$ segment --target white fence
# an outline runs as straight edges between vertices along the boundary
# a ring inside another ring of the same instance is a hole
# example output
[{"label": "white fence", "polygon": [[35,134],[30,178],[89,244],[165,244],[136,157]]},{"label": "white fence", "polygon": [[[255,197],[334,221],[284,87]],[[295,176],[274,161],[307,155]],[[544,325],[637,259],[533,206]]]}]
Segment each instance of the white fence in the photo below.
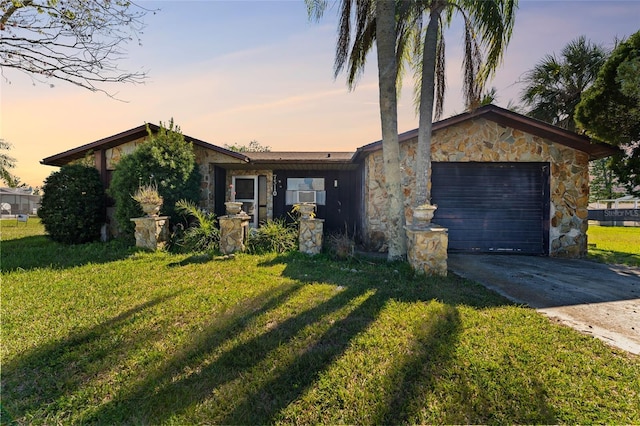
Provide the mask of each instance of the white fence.
[{"label": "white fence", "polygon": [[14,217],[20,214],[35,215],[40,205],[41,196],[31,194],[22,189],[10,188],[0,188],[0,214],[4,216],[9,216]]}]

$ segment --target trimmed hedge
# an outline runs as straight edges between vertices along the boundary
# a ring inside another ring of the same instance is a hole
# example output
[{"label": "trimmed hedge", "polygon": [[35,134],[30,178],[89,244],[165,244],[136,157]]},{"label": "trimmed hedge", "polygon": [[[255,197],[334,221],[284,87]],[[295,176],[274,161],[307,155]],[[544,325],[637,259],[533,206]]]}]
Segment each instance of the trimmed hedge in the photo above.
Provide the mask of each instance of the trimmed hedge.
[{"label": "trimmed hedge", "polygon": [[102,226],[105,222],[105,191],[98,172],[95,168],[82,165],[65,165],[58,171],[53,173],[45,180],[41,205],[38,212],[46,231],[54,241],[67,244],[79,244],[99,240]]}]

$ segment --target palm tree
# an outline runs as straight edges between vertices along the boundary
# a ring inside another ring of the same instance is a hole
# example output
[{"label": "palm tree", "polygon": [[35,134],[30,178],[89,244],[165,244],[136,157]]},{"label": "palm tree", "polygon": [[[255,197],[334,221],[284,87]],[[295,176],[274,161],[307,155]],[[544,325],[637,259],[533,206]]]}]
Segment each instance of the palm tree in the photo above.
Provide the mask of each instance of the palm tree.
[{"label": "palm tree", "polygon": [[432,0],[424,2],[414,2],[416,9],[412,15],[415,20],[414,28],[421,29],[424,18],[428,18],[427,28],[422,42],[419,108],[419,120],[416,175],[416,205],[429,204],[431,200],[430,186],[431,170],[431,141],[433,120],[440,117],[443,109],[445,64],[443,28],[451,23],[454,16],[458,14],[464,19],[464,52],[463,65],[464,77],[463,86],[465,102],[470,107],[478,106],[486,82],[495,72],[502,59],[503,54],[510,39],[514,23],[517,0],[450,0]]},{"label": "palm tree", "polygon": [[601,67],[604,63],[608,55],[605,49],[601,46],[590,42],[583,35],[568,44],[563,48],[559,58],[554,55],[547,55],[531,70],[526,73],[523,82],[527,84],[520,98],[529,109],[528,115],[572,131],[576,131],[576,124],[574,120],[574,113],[584,91],[593,84]]},{"label": "palm tree", "polygon": [[[388,194],[396,194],[401,205],[399,209],[389,208],[390,218],[399,218],[399,222],[393,224],[394,230],[399,223],[398,239],[403,242],[390,241],[389,259],[395,258],[391,253],[392,245],[404,248],[402,194],[399,183],[400,179],[397,134],[394,139],[385,131],[397,126],[396,102],[395,93],[405,59],[411,55],[410,48],[413,40],[415,62],[420,70],[418,149],[416,171],[416,197],[417,205],[430,203],[431,145],[431,132],[434,115],[436,119],[441,115],[444,96],[444,42],[442,27],[450,24],[454,15],[459,14],[463,17],[465,38],[464,79],[466,105],[478,105],[484,84],[495,71],[501,60],[512,31],[517,0],[433,0],[427,1],[409,0],[341,0],[339,34],[336,50],[335,70],[336,76],[347,66],[348,85],[352,89],[364,67],[366,56],[375,41],[378,49],[381,118],[383,123],[383,156],[387,152],[384,160]],[[380,40],[382,28],[390,29],[390,23],[381,24],[379,20],[391,13],[388,9],[395,9],[395,48],[385,47],[380,51],[382,42],[384,47],[390,39],[389,33],[384,34],[385,41]],[[319,19],[326,6],[326,0],[306,0],[311,15]],[[424,18],[428,18],[428,24],[422,40]],[[393,97],[390,91],[392,75],[394,92]],[[351,28],[352,15],[354,15],[355,29]],[[394,63],[396,68],[392,73],[390,68]],[[384,84],[381,78],[388,78]],[[385,102],[393,102],[392,107]]]},{"label": "palm tree", "polygon": [[[397,34],[406,33],[397,28],[396,11],[396,1],[355,0],[342,0],[340,8],[339,36],[336,47],[335,74],[336,78],[348,62],[348,74],[347,81],[350,89],[354,89],[359,75],[363,69],[367,55],[375,43],[377,48],[379,87],[379,102],[381,121],[384,171],[388,205],[387,208],[389,224],[388,235],[388,261],[403,259],[406,254],[406,241],[404,233],[404,197],[402,192],[397,122],[397,82],[399,65],[397,54]],[[323,0],[306,0],[310,16],[319,19],[325,10],[327,2]],[[355,24],[355,30],[351,30],[352,18]]]},{"label": "palm tree", "polygon": [[400,158],[397,123],[397,91],[396,82],[398,70],[396,55],[396,34],[395,1],[379,1],[376,6],[376,38],[379,84],[379,104],[381,120],[384,174],[388,199],[388,261],[402,259],[406,254],[406,246],[404,234],[404,199],[401,184]]}]

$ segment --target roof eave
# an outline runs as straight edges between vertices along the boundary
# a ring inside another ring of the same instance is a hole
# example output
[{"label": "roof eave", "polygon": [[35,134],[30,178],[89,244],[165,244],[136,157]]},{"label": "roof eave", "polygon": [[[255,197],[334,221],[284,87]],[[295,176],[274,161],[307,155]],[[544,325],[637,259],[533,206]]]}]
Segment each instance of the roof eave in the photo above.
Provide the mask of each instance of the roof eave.
[{"label": "roof eave", "polygon": [[[157,133],[161,128],[157,125],[149,123],[128,130],[69,150],[46,158],[40,161],[41,164],[59,167],[84,157],[89,153],[98,149],[107,149],[129,142],[133,141],[148,135],[147,126],[152,133]],[[218,152],[245,162],[250,161],[246,155],[217,146],[189,136],[184,135],[186,141],[198,146]]]},{"label": "roof eave", "polygon": [[[621,152],[619,148],[607,144],[594,142],[588,137],[549,124],[542,121],[513,112],[494,105],[486,105],[473,111],[464,113],[433,123],[432,131],[435,132],[460,123],[477,118],[485,118],[505,126],[514,128],[570,147],[588,154],[590,160],[604,158]],[[382,140],[360,147],[354,155],[353,161],[359,161],[361,157],[367,153],[378,150],[382,148]],[[399,134],[399,142],[407,141],[418,136],[418,128]]]}]

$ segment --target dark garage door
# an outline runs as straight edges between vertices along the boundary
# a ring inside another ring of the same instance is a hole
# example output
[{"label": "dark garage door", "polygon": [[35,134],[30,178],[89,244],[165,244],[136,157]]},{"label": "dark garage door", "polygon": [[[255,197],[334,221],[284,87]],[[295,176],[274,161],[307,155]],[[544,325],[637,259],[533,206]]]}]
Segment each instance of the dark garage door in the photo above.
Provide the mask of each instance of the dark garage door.
[{"label": "dark garage door", "polygon": [[449,249],[453,251],[474,252],[508,252],[530,254],[548,254],[549,170],[549,163],[461,163],[433,162],[432,167],[432,202],[438,206],[433,221],[449,229]]}]

